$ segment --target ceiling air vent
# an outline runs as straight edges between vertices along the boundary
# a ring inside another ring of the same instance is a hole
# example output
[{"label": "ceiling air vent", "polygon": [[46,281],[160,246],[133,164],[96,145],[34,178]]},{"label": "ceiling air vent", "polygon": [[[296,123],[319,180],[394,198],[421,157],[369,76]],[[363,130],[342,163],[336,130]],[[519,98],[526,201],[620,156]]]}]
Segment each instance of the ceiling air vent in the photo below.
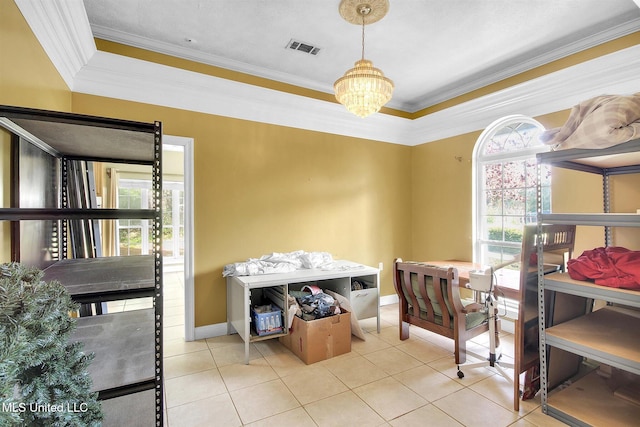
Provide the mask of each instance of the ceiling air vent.
[{"label": "ceiling air vent", "polygon": [[286,48],[299,51],[313,55],[318,55],[320,48],[309,44],[292,39],[287,43]]}]

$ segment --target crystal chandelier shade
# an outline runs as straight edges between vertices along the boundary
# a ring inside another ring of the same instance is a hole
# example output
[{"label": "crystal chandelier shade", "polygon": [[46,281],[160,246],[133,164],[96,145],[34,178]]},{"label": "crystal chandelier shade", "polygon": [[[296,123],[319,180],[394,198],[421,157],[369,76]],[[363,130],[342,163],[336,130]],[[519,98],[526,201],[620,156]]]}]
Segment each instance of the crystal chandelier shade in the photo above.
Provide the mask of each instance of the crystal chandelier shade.
[{"label": "crystal chandelier shade", "polygon": [[340,12],[344,19],[355,24],[355,18],[360,16],[362,24],[362,59],[356,61],[354,67],[346,71],[344,75],[334,83],[335,98],[352,113],[363,118],[377,112],[391,99],[394,88],[393,82],[383,74],[381,70],[374,67],[372,62],[364,58],[364,28],[368,16],[370,18],[368,24],[380,19],[385,15],[388,8],[388,2],[384,0],[375,1],[370,3],[382,6],[373,11],[371,4],[355,4],[361,0],[343,0],[340,5]]},{"label": "crystal chandelier shade", "polygon": [[377,112],[391,99],[394,87],[392,81],[386,77],[380,69],[374,67],[372,62],[365,59],[361,59],[356,62],[354,68],[347,70],[344,76],[338,79],[334,84],[335,95],[337,100],[347,108],[347,110],[360,117],[366,117]]}]

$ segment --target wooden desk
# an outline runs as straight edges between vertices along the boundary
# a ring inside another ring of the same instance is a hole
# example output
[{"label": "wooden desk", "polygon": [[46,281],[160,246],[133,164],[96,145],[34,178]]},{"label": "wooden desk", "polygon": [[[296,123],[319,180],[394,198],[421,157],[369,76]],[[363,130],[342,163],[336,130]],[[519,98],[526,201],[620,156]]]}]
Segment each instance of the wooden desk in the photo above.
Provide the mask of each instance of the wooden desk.
[{"label": "wooden desk", "polygon": [[[497,296],[503,296],[512,299],[519,299],[518,293],[519,289],[519,271],[517,270],[503,268],[494,272],[496,283],[496,291]],[[459,284],[461,288],[467,287],[469,280],[469,272],[481,268],[480,264],[467,261],[449,260],[451,261],[427,261],[426,264],[434,265],[440,267],[453,267],[458,270]]]},{"label": "wooden desk", "polygon": [[[503,267],[494,272],[496,296],[501,296],[505,298],[520,301],[520,296],[519,292],[520,284],[520,270],[507,267]],[[425,261],[426,264],[434,265],[440,267],[453,267],[458,269],[460,287],[465,287],[469,282],[469,272],[473,270],[481,268],[480,264],[467,261],[448,260],[446,261]],[[559,266],[554,264],[544,264],[544,274],[548,273],[558,271]],[[537,266],[529,266],[529,275],[537,274]]]},{"label": "wooden desk", "polygon": [[469,272],[475,269],[479,268],[479,264],[473,263],[473,262],[453,260],[447,260],[445,261],[440,260],[436,261],[425,261],[424,263],[426,264],[444,268],[449,267],[453,267],[458,270],[460,287],[465,287],[469,282]]}]

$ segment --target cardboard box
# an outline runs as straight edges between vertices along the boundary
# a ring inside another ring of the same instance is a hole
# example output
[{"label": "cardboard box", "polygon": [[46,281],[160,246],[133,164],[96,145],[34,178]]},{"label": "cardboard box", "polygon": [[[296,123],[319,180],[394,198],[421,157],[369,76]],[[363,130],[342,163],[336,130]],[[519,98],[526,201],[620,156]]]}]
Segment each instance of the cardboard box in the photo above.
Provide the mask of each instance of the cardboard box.
[{"label": "cardboard box", "polygon": [[311,321],[305,321],[298,317],[294,317],[293,323],[288,335],[279,338],[280,342],[288,348],[302,360],[307,364],[311,364],[337,356],[351,351],[351,328],[350,321],[351,313],[343,309],[341,314]]}]

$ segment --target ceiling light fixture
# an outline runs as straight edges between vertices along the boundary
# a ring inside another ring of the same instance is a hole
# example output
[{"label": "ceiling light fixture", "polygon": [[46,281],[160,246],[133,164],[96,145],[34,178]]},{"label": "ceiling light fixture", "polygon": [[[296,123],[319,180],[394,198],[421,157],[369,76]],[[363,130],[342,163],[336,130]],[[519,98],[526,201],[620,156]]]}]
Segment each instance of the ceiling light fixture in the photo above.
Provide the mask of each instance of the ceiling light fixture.
[{"label": "ceiling light fixture", "polygon": [[364,58],[365,36],[365,25],[376,22],[385,16],[389,8],[389,0],[371,0],[367,3],[363,3],[363,0],[341,0],[339,7],[339,13],[348,23],[362,25],[362,58],[355,62],[354,68],[347,70],[344,75],[334,83],[335,98],[348,109],[347,110],[361,117],[366,117],[378,111],[391,99],[394,87],[393,82],[385,76],[381,70],[374,67],[372,62]]}]

